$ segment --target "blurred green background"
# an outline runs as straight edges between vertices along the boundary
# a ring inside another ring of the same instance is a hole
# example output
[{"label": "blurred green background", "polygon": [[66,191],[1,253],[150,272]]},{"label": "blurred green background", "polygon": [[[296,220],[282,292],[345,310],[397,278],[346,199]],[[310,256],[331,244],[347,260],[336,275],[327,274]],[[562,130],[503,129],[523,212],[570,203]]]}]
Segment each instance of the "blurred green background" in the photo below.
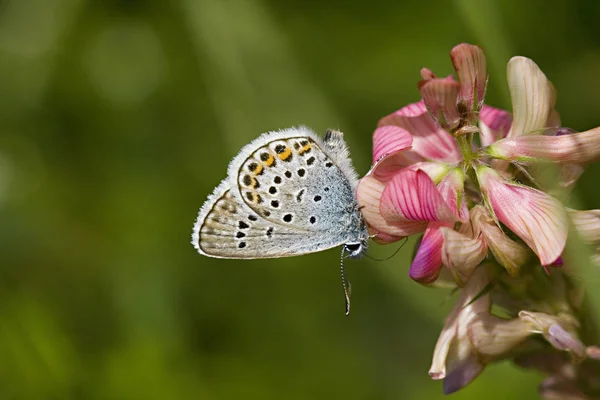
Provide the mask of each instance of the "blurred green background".
[{"label": "blurred green background", "polygon": [[[486,49],[491,74],[487,104],[510,108],[504,67],[511,55],[525,55],[535,60],[555,84],[564,125],[581,131],[600,124],[600,3],[596,1],[406,1],[222,0],[0,0],[0,399],[443,399],[441,384],[427,377],[433,346],[452,301],[448,291],[423,288],[406,277],[413,241],[388,262],[350,261],[346,264],[353,287],[353,310],[350,318],[344,317],[337,250],[288,259],[261,261],[213,260],[197,255],[188,240],[198,208],[225,174],[228,162],[242,146],[264,131],[306,123],[320,133],[329,127],[344,130],[358,171],[363,175],[370,165],[371,134],[379,118],[418,98],[419,69],[425,65],[441,75],[453,73],[448,51],[464,40]],[[473,385],[451,397],[457,399],[535,399],[540,376],[503,363],[489,367]],[[589,167],[577,191],[583,208],[598,208],[600,166]],[[399,246],[371,247],[372,256],[387,257]]]}]

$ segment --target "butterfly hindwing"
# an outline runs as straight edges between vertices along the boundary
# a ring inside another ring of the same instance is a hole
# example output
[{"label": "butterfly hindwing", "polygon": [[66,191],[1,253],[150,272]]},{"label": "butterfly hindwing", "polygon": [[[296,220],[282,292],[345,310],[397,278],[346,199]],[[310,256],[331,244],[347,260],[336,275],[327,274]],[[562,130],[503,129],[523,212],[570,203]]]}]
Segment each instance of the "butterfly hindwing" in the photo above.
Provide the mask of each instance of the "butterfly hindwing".
[{"label": "butterfly hindwing", "polygon": [[237,198],[225,182],[217,188],[211,197],[205,204],[201,210],[194,228],[192,242],[200,253],[214,257],[225,258],[266,258],[281,257],[307,253],[320,250],[312,248],[312,244],[302,240],[306,235],[288,228],[274,224],[260,217],[241,200]]}]

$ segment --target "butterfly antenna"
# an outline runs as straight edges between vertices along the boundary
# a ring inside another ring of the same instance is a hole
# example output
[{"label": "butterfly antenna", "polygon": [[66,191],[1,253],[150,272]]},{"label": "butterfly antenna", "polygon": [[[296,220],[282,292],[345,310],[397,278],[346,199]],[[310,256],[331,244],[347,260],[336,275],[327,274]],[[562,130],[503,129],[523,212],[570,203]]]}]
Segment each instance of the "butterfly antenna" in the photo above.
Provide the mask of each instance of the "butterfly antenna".
[{"label": "butterfly antenna", "polygon": [[345,297],[345,314],[347,317],[350,313],[350,303],[351,285],[346,275],[344,267],[344,261],[346,249],[344,245],[341,252],[340,267],[342,285]]},{"label": "butterfly antenna", "polygon": [[390,259],[396,255],[404,246],[407,242],[408,241],[408,237],[406,237],[399,247],[395,250],[393,254],[392,254],[388,257],[383,259],[379,259],[371,256],[366,253],[364,254],[366,257],[375,261],[386,261]]}]

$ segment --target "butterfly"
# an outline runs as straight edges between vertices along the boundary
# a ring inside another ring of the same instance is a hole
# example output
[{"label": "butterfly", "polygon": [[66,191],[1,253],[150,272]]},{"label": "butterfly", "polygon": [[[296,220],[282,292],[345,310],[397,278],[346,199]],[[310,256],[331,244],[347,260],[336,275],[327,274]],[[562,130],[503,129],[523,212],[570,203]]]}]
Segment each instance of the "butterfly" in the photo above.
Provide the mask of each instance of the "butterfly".
[{"label": "butterfly", "polygon": [[[255,259],[286,257],[306,254],[342,246],[342,261],[346,252],[351,257],[358,257],[365,251],[369,233],[355,196],[355,191],[358,179],[349,157],[349,151],[341,132],[329,129],[322,140],[306,126],[265,133],[244,147],[229,164],[227,177],[216,188],[201,208],[193,228],[192,244],[201,255],[218,258]],[[349,290],[342,263],[342,281],[346,298],[346,309],[349,313]]]}]

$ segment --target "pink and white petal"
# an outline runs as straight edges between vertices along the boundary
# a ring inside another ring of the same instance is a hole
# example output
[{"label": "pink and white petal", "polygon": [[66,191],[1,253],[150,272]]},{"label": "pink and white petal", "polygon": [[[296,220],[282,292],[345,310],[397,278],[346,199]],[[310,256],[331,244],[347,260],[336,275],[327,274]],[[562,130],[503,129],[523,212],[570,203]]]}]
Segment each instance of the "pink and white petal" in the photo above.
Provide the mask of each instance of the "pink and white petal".
[{"label": "pink and white petal", "polygon": [[430,81],[435,79],[451,81],[452,82],[457,82],[452,75],[450,75],[445,78],[438,78],[434,76],[430,78],[431,77],[423,77],[423,69],[428,70],[424,67],[421,71],[421,72],[423,79],[417,83],[417,86],[419,90],[426,84]]},{"label": "pink and white petal", "polygon": [[421,101],[409,104],[396,111],[393,115],[405,117],[415,117],[420,116],[427,113],[426,107],[423,101]]},{"label": "pink and white petal", "polygon": [[456,81],[445,79],[430,79],[419,88],[424,102],[429,112],[440,126],[447,130],[451,130],[457,127],[460,121],[460,116],[457,109],[457,100],[460,84]]},{"label": "pink and white petal", "polygon": [[565,247],[568,229],[568,224],[566,212],[560,202],[543,192],[528,187],[507,182],[494,171],[487,167],[479,166],[477,170],[477,176],[487,202],[491,206],[496,217],[527,244],[538,256],[542,265],[546,266],[551,264],[559,258]]},{"label": "pink and white petal", "polygon": [[479,123],[479,135],[482,147],[488,146],[496,141],[500,139],[499,134],[491,129],[490,127],[480,120]]},{"label": "pink and white petal", "polygon": [[486,268],[477,268],[465,286],[460,292],[459,298],[445,321],[444,326],[434,349],[432,364],[429,373],[432,379],[443,379],[447,377],[446,369],[450,370],[451,375],[456,368],[460,370],[462,363],[473,355],[473,347],[468,335],[468,327],[484,313],[488,313],[490,306],[490,293],[481,294],[490,281]]},{"label": "pink and white petal", "polygon": [[382,182],[386,182],[392,179],[396,173],[405,168],[414,169],[414,165],[434,165],[439,166],[438,169],[443,167],[447,169],[443,164],[421,161],[424,159],[414,152],[409,150],[407,151],[400,151],[381,157],[372,167],[369,173]]},{"label": "pink and white petal", "polygon": [[428,112],[423,102],[420,102],[411,104],[381,119],[378,124],[379,127],[386,126],[397,126],[403,128],[413,136],[412,151],[427,160],[444,162],[449,163],[456,163],[460,161],[462,157],[453,137],[440,126],[436,123]]},{"label": "pink and white petal", "polygon": [[600,158],[600,127],[598,127],[587,131],[579,133],[574,133],[557,136],[537,135],[529,135],[503,139],[489,146],[487,150],[487,154],[493,157],[509,160],[530,161],[537,161],[544,160],[551,161],[563,164],[581,164],[590,162]]},{"label": "pink and white petal", "polygon": [[474,321],[469,327],[468,332],[469,337],[476,351],[482,358],[491,359],[501,357],[509,352],[525,340],[532,334],[529,324],[521,319],[517,318],[509,319],[500,318],[494,315],[482,313],[478,319]]},{"label": "pink and white petal", "polygon": [[548,117],[546,124],[547,127],[560,127],[561,125],[561,118],[559,112],[554,109],[552,109]]},{"label": "pink and white petal", "polygon": [[468,222],[469,218],[468,209],[464,197],[464,181],[465,177],[463,171],[458,168],[454,168],[449,171],[438,185],[437,187],[440,194],[456,218],[458,220],[462,222]]},{"label": "pink and white petal", "polygon": [[460,221],[468,221],[470,218],[470,214],[469,210],[466,196],[462,196],[461,202],[460,205],[458,212],[458,217]]},{"label": "pink and white petal", "polygon": [[600,210],[587,210],[583,211],[568,209],[569,214],[577,230],[585,242],[589,244],[600,243]]},{"label": "pink and white petal", "polygon": [[482,105],[485,95],[487,80],[487,61],[484,53],[479,47],[464,43],[454,47],[451,52],[451,58],[460,82],[460,87],[459,102],[466,105],[467,110],[478,112]]},{"label": "pink and white petal", "polygon": [[428,284],[434,282],[439,275],[442,264],[442,254],[443,236],[440,230],[441,226],[450,226],[450,224],[438,223],[430,223],[427,228],[422,239],[416,254],[410,266],[409,275],[411,279],[423,284]]},{"label": "pink and white petal", "polygon": [[450,348],[455,337],[455,330],[444,329],[440,334],[434,350],[433,360],[429,372],[431,379],[436,380],[444,379],[446,376],[446,361]]},{"label": "pink and white petal", "polygon": [[508,132],[512,124],[512,114],[505,110],[485,105],[484,104],[480,112],[480,121],[484,122],[489,128],[496,132],[501,133],[500,137],[504,137]]},{"label": "pink and white petal", "polygon": [[[460,226],[457,230],[459,233],[470,238],[478,237],[480,233],[480,231],[479,227],[475,226],[470,220],[468,223],[464,223],[460,224]],[[471,211],[468,212],[471,214],[471,220],[473,217]]]},{"label": "pink and white petal", "polygon": [[378,231],[371,226],[369,226],[369,232],[371,236],[371,239],[375,242],[382,245],[393,243],[403,239],[407,237],[405,236],[396,236],[390,235],[386,233]]},{"label": "pink and white petal", "polygon": [[579,325],[577,321],[571,316],[564,314],[560,316],[537,312],[523,310],[519,312],[518,317],[529,324],[531,333],[541,333],[548,342],[553,345],[556,349],[570,352],[580,360],[586,356],[586,348],[581,342],[575,333]]},{"label": "pink and white petal", "polygon": [[426,173],[434,183],[442,182],[442,180],[450,170],[451,168],[449,165],[435,162],[418,162],[406,167],[408,171],[409,170],[415,171],[420,170]]},{"label": "pink and white petal", "polygon": [[397,126],[388,125],[379,127],[374,131],[373,138],[373,163],[375,163],[383,157],[402,151],[410,149],[412,144],[412,137],[409,132],[402,128]]},{"label": "pink and white petal", "polygon": [[530,254],[528,248],[510,239],[496,224],[486,209],[482,206],[477,205],[471,209],[471,219],[473,228],[475,232],[480,231],[489,249],[495,257],[496,261],[502,265],[511,276],[517,276],[520,270],[521,266],[525,264]]},{"label": "pink and white petal", "polygon": [[554,88],[540,69],[532,60],[524,57],[513,57],[509,62],[507,68],[507,73],[512,102],[513,116],[513,123],[506,137],[511,138],[532,133],[546,127],[549,116],[554,107],[555,97]]},{"label": "pink and white petal", "polygon": [[500,139],[504,138],[510,129],[512,122],[512,115],[507,111],[485,105],[484,104],[480,112],[480,121],[479,125],[481,142],[482,146],[488,146]]},{"label": "pink and white petal", "polygon": [[375,240],[381,243],[390,243],[396,241],[413,234],[423,232],[426,228],[427,222],[406,221],[397,223],[391,223],[385,220],[381,215],[379,211],[381,197],[385,187],[385,184],[379,181],[369,174],[360,180],[356,192],[357,200],[362,214],[370,228],[371,233],[377,235]]},{"label": "pink and white petal", "polygon": [[429,69],[424,67],[424,68],[421,69],[420,73],[423,80],[427,80],[434,79],[436,78],[435,74]]},{"label": "pink and white petal", "polygon": [[455,222],[457,219],[452,211],[448,206],[430,177],[422,170],[413,171],[408,169],[405,169],[398,172],[394,177],[385,187],[381,196],[381,201],[379,207],[380,213],[386,221],[391,222],[416,221],[436,221]]},{"label": "pink and white petal", "polygon": [[440,229],[443,237],[442,256],[442,264],[446,266],[454,275],[456,283],[461,287],[467,282],[473,271],[485,258],[487,254],[487,247],[482,237],[470,238],[450,228],[442,227]]}]

